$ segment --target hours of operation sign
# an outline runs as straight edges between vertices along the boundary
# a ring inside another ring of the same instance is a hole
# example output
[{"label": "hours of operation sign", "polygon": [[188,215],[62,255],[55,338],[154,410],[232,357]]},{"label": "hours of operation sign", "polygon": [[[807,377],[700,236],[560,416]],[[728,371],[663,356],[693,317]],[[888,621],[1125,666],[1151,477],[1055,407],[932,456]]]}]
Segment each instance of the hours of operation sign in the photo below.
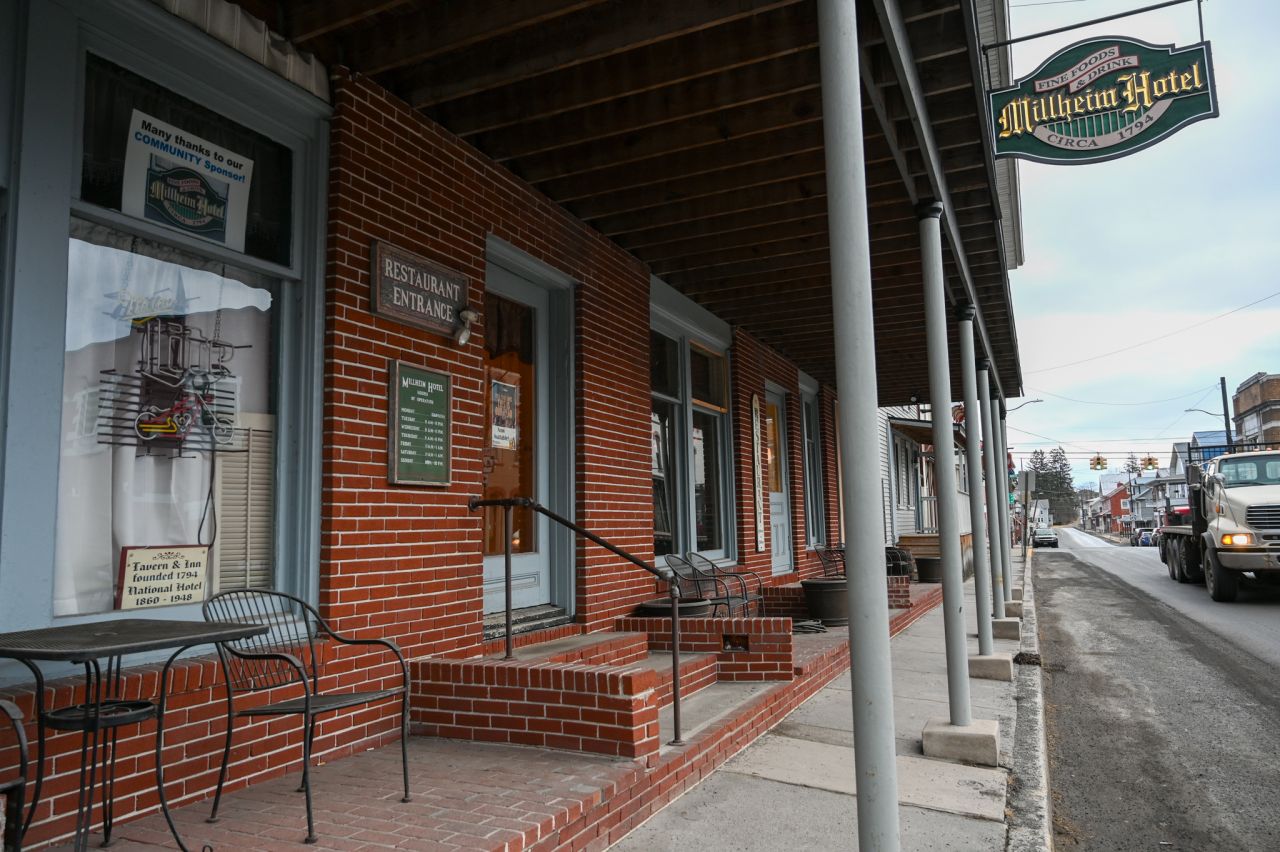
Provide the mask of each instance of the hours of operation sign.
[{"label": "hours of operation sign", "polygon": [[390,364],[389,413],[389,480],[392,484],[446,486],[451,483],[451,375],[424,369],[394,359]]}]

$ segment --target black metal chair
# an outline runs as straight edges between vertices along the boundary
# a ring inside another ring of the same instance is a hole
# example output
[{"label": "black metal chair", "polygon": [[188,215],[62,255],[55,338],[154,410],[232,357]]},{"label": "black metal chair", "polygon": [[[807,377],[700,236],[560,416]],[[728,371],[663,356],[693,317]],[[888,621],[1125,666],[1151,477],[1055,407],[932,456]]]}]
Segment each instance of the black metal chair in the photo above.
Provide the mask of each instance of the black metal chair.
[{"label": "black metal chair", "polygon": [[[405,658],[396,644],[384,639],[356,639],[339,634],[330,628],[313,607],[290,594],[252,589],[222,592],[211,597],[202,608],[207,621],[246,622],[270,626],[267,634],[217,645],[227,687],[227,732],[221,769],[209,822],[215,822],[227,773],[235,718],[242,716],[302,715],[304,720],[302,792],[306,794],[307,843],[316,843],[310,782],[311,755],[316,715],[400,696],[402,721],[401,741],[405,803],[410,800],[407,758],[409,675]],[[326,638],[342,645],[376,645],[387,649],[398,661],[403,679],[402,685],[362,692],[322,693],[319,688],[320,660],[317,651]],[[303,697],[235,710],[235,695],[287,686],[301,683]]]},{"label": "black metal chair", "polygon": [[829,577],[837,577],[846,576],[845,552],[843,542],[830,547],[820,546],[814,547],[823,569],[823,575]]},{"label": "black metal chair", "polygon": [[886,552],[886,570],[887,576],[911,576],[914,568],[914,559],[908,549],[889,546],[885,548]]},{"label": "black metal chair", "polygon": [[724,577],[702,571],[683,558],[669,553],[664,557],[667,565],[678,579],[682,599],[702,599],[711,604],[713,617],[723,611],[723,616],[732,617],[736,614],[748,615],[749,597],[745,581],[740,577]]},{"label": "black metal chair", "polygon": [[700,571],[717,577],[734,578],[746,600],[745,612],[750,615],[751,604],[755,604],[755,615],[763,617],[764,589],[763,579],[753,571],[743,568],[732,569],[726,566],[719,565],[706,557],[695,552],[688,552],[684,558]]},{"label": "black metal chair", "polygon": [[23,723],[23,715],[17,706],[9,701],[0,699],[0,709],[8,719],[15,733],[19,752],[18,777],[0,784],[0,795],[5,797],[3,843],[3,852],[20,852],[23,830],[23,810],[25,802],[26,777],[28,773],[28,744]]}]

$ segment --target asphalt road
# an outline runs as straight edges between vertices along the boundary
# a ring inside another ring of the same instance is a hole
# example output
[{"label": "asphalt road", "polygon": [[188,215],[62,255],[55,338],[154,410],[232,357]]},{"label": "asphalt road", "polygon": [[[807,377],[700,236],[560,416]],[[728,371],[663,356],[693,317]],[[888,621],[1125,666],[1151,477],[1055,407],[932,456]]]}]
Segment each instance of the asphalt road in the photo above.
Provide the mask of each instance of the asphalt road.
[{"label": "asphalt road", "polygon": [[1058,529],[1062,548],[1037,550],[1035,558],[1037,609],[1045,671],[1045,698],[1057,850],[1280,850],[1280,671],[1273,662],[1280,659],[1280,593],[1250,588],[1238,604],[1214,604],[1202,586],[1182,586],[1169,579],[1153,548],[1115,547],[1076,530]]}]

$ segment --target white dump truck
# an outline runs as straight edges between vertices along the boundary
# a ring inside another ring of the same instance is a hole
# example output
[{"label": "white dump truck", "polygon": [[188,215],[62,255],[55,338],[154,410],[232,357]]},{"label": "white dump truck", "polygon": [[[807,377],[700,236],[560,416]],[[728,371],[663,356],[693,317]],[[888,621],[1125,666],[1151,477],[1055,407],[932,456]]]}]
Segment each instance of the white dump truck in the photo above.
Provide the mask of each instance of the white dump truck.
[{"label": "white dump truck", "polygon": [[1213,601],[1228,602],[1236,600],[1242,575],[1248,573],[1261,582],[1280,586],[1280,444],[1264,449],[1251,445],[1235,449],[1229,447],[1197,448],[1187,467],[1189,524],[1160,527],[1160,554],[1171,578],[1179,582],[1204,582]]}]

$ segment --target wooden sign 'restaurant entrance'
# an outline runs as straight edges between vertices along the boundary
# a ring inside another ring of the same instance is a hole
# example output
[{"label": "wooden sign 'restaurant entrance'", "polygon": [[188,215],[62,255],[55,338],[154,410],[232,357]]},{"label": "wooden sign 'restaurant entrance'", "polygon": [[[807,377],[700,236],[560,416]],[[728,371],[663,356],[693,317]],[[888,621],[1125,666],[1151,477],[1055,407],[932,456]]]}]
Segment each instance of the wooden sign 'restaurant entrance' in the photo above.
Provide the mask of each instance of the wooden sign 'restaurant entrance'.
[{"label": "wooden sign 'restaurant entrance'", "polygon": [[372,246],[371,300],[373,313],[404,323],[448,336],[453,334],[459,323],[458,313],[467,306],[468,280],[464,275],[406,250],[376,240]]}]

